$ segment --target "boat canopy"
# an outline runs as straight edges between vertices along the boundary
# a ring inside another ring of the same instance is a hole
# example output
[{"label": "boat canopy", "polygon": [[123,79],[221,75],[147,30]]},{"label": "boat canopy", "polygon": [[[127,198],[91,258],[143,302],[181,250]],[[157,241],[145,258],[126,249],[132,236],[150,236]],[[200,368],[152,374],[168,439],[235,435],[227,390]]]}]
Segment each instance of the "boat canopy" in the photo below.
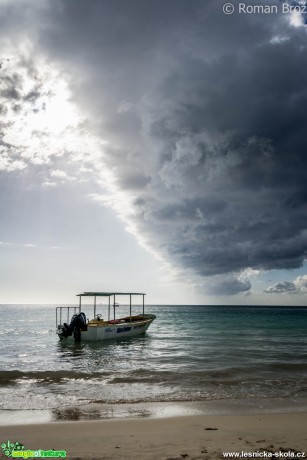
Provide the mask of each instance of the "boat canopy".
[{"label": "boat canopy", "polygon": [[130,316],[131,318],[132,300],[132,296],[142,296],[142,303],[143,311],[142,313],[144,317],[145,301],[145,293],[127,292],[98,292],[96,291],[92,292],[88,292],[86,291],[81,294],[76,294],[79,298],[79,311],[81,314],[81,301],[82,297],[94,297],[94,317],[96,317],[96,307],[97,297],[104,297],[108,298],[108,320],[110,320],[110,317],[111,297],[113,297],[112,302],[113,300],[114,316],[114,321],[115,319],[116,296],[130,296]]},{"label": "boat canopy", "polygon": [[95,296],[108,297],[120,295],[141,295],[143,296],[147,294],[143,293],[125,292],[85,292],[81,294],[76,295],[80,297],[87,296],[92,296],[97,297]]}]

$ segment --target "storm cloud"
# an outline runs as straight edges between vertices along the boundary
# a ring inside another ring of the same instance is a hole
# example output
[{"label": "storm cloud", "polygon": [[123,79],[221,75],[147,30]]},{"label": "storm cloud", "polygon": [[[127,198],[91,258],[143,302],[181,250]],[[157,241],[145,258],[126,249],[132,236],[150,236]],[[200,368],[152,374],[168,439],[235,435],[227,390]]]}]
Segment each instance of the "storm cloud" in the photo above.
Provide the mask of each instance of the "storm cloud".
[{"label": "storm cloud", "polygon": [[[253,15],[224,15],[220,1],[157,0],[69,1],[53,0],[38,11],[40,23],[32,37],[33,46],[59,66],[68,78],[74,101],[88,113],[92,131],[105,142],[99,162],[94,164],[98,174],[97,182],[104,186],[100,201],[112,205],[142,244],[182,273],[187,273],[211,292],[226,294],[247,293],[252,285],[244,274],[249,270],[294,269],[303,265],[307,249],[307,170],[306,166],[307,42],[305,25],[291,26],[290,15],[280,14],[269,17]],[[291,291],[293,283],[280,283],[266,292]],[[8,96],[17,101],[18,91]],[[111,172],[109,184],[105,170]]]}]

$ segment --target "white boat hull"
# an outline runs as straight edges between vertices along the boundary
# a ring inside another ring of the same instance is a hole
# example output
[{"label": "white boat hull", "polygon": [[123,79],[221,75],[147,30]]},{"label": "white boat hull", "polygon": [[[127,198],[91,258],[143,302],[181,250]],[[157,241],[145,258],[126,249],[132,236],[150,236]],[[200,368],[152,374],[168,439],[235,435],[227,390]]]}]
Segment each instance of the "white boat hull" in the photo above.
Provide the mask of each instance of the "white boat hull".
[{"label": "white boat hull", "polygon": [[[81,342],[87,341],[88,342],[92,342],[119,339],[125,337],[133,337],[138,336],[146,332],[150,325],[156,317],[156,315],[146,314],[142,319],[127,321],[120,320],[114,324],[111,322],[101,322],[102,324],[98,321],[90,321],[87,325],[87,330],[81,331]],[[74,336],[70,336],[66,338],[61,337],[61,333],[57,333],[63,342],[74,342]]]}]

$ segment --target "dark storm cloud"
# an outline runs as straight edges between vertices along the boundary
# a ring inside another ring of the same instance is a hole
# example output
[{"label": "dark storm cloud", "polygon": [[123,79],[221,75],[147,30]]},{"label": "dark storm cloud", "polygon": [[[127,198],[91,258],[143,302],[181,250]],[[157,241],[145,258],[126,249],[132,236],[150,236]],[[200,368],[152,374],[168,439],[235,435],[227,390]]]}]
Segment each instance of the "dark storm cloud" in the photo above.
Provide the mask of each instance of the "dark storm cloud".
[{"label": "dark storm cloud", "polygon": [[[105,148],[104,165],[112,171],[121,191],[134,197],[134,213],[130,216],[135,229],[152,249],[177,266],[192,271],[214,290],[221,292],[222,284],[226,293],[247,292],[251,284],[237,276],[248,268],[260,270],[296,268],[302,265],[307,252],[307,174],[306,161],[307,45],[305,29],[290,26],[288,15],[223,15],[220,1],[157,0],[67,1],[54,0],[47,14],[41,14],[39,46],[71,75],[71,83],[76,100],[91,113],[97,130],[111,144]],[[224,283],[214,281],[225,275]]]}]

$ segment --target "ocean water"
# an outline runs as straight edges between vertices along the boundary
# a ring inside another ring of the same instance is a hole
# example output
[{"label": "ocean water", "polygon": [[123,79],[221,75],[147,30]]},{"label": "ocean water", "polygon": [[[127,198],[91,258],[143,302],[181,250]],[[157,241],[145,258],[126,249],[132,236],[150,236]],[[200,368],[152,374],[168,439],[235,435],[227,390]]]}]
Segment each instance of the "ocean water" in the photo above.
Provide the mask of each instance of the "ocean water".
[{"label": "ocean water", "polygon": [[[213,403],[229,403],[249,407],[271,407],[272,401],[287,408],[307,410],[307,308],[296,307],[204,306],[147,306],[146,311],[157,315],[145,336],[98,343],[62,344],[55,333],[55,306],[41,305],[1,305],[0,310],[1,319],[0,340],[0,412],[17,414],[21,411],[50,411],[55,419],[60,419],[63,414],[78,418],[76,408],[88,408],[88,418],[113,413],[113,408],[140,403],[188,403],[211,407]],[[117,309],[118,316],[128,313],[123,306]],[[96,411],[97,407],[108,408],[108,412]]]}]

